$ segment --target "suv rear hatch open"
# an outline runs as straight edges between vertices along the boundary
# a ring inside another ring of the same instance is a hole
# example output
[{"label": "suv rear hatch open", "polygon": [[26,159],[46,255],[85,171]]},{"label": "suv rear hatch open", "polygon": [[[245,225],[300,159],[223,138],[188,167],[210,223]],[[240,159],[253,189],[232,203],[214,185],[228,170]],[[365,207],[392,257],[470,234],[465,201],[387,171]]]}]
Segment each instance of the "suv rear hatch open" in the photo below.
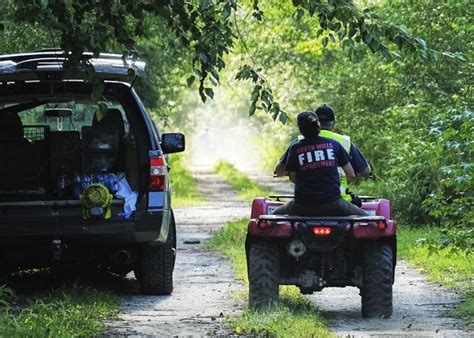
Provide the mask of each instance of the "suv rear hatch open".
[{"label": "suv rear hatch open", "polygon": [[[65,52],[53,50],[30,53],[0,56],[0,220],[3,230],[19,236],[29,232],[35,224],[44,227],[44,234],[51,230],[53,224],[64,226],[84,226],[84,218],[94,218],[89,210],[84,213],[85,206],[80,196],[90,184],[101,184],[107,187],[112,198],[97,216],[97,222],[109,216],[118,223],[126,224],[131,211],[123,207],[126,202],[140,213],[146,212],[150,139],[145,119],[129,85],[115,80],[128,81],[144,71],[144,62],[124,58],[119,55],[103,54],[96,58],[90,53],[85,53],[83,61],[72,70],[65,68]],[[83,81],[89,70],[104,82],[104,91],[99,100],[92,98],[94,89],[91,84]],[[120,187],[122,195],[116,193]],[[95,222],[91,219],[88,225]]]}]

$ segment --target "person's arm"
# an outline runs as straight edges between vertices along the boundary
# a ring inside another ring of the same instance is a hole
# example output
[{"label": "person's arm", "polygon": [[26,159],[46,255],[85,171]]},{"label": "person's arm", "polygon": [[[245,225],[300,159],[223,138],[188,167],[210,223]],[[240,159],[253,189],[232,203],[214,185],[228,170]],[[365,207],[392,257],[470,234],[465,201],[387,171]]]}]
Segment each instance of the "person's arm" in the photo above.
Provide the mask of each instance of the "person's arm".
[{"label": "person's arm", "polygon": [[278,161],[275,166],[274,170],[274,174],[278,177],[284,176],[288,176],[289,173],[288,172],[286,169],[286,164],[288,160],[289,152],[291,145],[290,145],[282,156]]},{"label": "person's arm", "polygon": [[357,171],[357,176],[363,177],[366,178],[364,177],[368,177],[370,176],[372,172],[370,166],[371,165],[367,165],[367,167],[362,170],[358,172]]},{"label": "person's arm", "polygon": [[274,170],[274,174],[279,177],[283,176],[287,176],[288,174],[288,173],[285,168],[285,164],[283,162],[279,161],[278,161],[276,165]]},{"label": "person's arm", "polygon": [[358,177],[366,177],[370,176],[371,172],[371,170],[370,166],[365,158],[355,144],[351,144],[351,147],[349,155],[351,156],[351,164],[355,173]]},{"label": "person's arm", "polygon": [[346,177],[348,181],[349,182],[353,182],[351,181],[355,180],[356,176],[354,172],[353,168],[350,162],[347,162],[342,168],[345,173]]},{"label": "person's arm", "polygon": [[342,168],[346,176],[347,180],[349,183],[355,179],[356,177],[353,166],[352,167],[351,162],[352,158],[347,152],[340,144],[336,142],[335,149],[336,154],[337,156],[338,166]]},{"label": "person's arm", "polygon": [[291,182],[295,183],[296,177],[296,172],[289,172],[288,175],[289,173],[289,177],[291,181]]}]

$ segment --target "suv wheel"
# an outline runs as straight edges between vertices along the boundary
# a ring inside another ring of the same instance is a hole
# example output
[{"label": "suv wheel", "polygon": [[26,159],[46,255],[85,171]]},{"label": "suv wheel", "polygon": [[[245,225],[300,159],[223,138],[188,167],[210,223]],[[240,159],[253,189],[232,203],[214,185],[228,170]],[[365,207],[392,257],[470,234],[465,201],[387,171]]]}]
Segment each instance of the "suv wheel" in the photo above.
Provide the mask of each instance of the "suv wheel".
[{"label": "suv wheel", "polygon": [[173,290],[173,272],[175,263],[176,251],[176,234],[174,218],[172,214],[170,221],[170,226],[167,240],[164,244],[157,246],[144,245],[141,249],[141,255],[134,273],[140,283],[141,293],[149,295],[170,295]]},{"label": "suv wheel", "polygon": [[378,317],[389,318],[392,314],[393,306],[392,301],[393,268],[392,251],[390,246],[386,244],[377,243],[364,249],[363,284],[361,291],[362,304],[361,311],[363,317],[368,318]]},{"label": "suv wheel", "polygon": [[279,297],[279,252],[275,245],[261,241],[262,242],[257,242],[252,245],[249,252],[248,263],[249,291],[249,307],[252,309],[260,309],[278,301]]}]

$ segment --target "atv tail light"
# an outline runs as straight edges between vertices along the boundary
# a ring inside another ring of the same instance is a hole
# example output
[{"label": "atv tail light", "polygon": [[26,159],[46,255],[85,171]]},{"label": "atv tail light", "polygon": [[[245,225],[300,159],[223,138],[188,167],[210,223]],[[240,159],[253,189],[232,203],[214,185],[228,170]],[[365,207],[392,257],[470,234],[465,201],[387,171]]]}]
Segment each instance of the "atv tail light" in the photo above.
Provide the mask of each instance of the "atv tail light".
[{"label": "atv tail light", "polygon": [[268,224],[269,225],[267,221],[265,220],[259,220],[258,222],[258,226],[260,229],[264,229],[268,228]]},{"label": "atv tail light", "polygon": [[164,158],[161,156],[159,156],[154,158],[150,158],[150,164],[149,187],[149,191],[163,191],[165,188],[166,177],[167,171],[167,167]]},{"label": "atv tail light", "polygon": [[380,230],[385,230],[387,227],[387,222],[384,220],[379,220],[381,221],[357,222],[353,224],[356,226],[366,228],[376,228]]},{"label": "atv tail light", "polygon": [[332,232],[332,228],[330,227],[314,227],[313,229],[313,233],[317,236],[327,236],[331,234]]}]

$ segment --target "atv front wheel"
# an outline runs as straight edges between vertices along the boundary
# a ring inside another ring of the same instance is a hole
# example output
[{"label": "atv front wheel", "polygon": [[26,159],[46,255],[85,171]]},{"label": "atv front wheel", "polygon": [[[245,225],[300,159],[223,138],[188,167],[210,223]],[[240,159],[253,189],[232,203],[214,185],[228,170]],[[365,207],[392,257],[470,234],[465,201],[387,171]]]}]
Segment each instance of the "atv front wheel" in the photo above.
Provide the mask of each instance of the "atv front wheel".
[{"label": "atv front wheel", "polygon": [[249,289],[249,309],[261,309],[269,305],[278,301],[279,297],[279,253],[276,247],[270,243],[261,241],[253,244],[249,250],[248,265]]},{"label": "atv front wheel", "polygon": [[376,317],[389,318],[392,314],[393,309],[392,298],[393,270],[393,255],[390,246],[386,244],[377,243],[364,249],[363,284],[361,291],[362,305],[361,309],[362,316],[366,318],[372,318]]},{"label": "atv front wheel", "polygon": [[173,290],[173,273],[175,262],[176,251],[175,228],[174,217],[172,217],[170,221],[170,226],[167,240],[164,244],[157,246],[144,245],[141,249],[139,261],[135,270],[135,275],[140,284],[140,289],[143,294],[152,295],[170,295]]}]

